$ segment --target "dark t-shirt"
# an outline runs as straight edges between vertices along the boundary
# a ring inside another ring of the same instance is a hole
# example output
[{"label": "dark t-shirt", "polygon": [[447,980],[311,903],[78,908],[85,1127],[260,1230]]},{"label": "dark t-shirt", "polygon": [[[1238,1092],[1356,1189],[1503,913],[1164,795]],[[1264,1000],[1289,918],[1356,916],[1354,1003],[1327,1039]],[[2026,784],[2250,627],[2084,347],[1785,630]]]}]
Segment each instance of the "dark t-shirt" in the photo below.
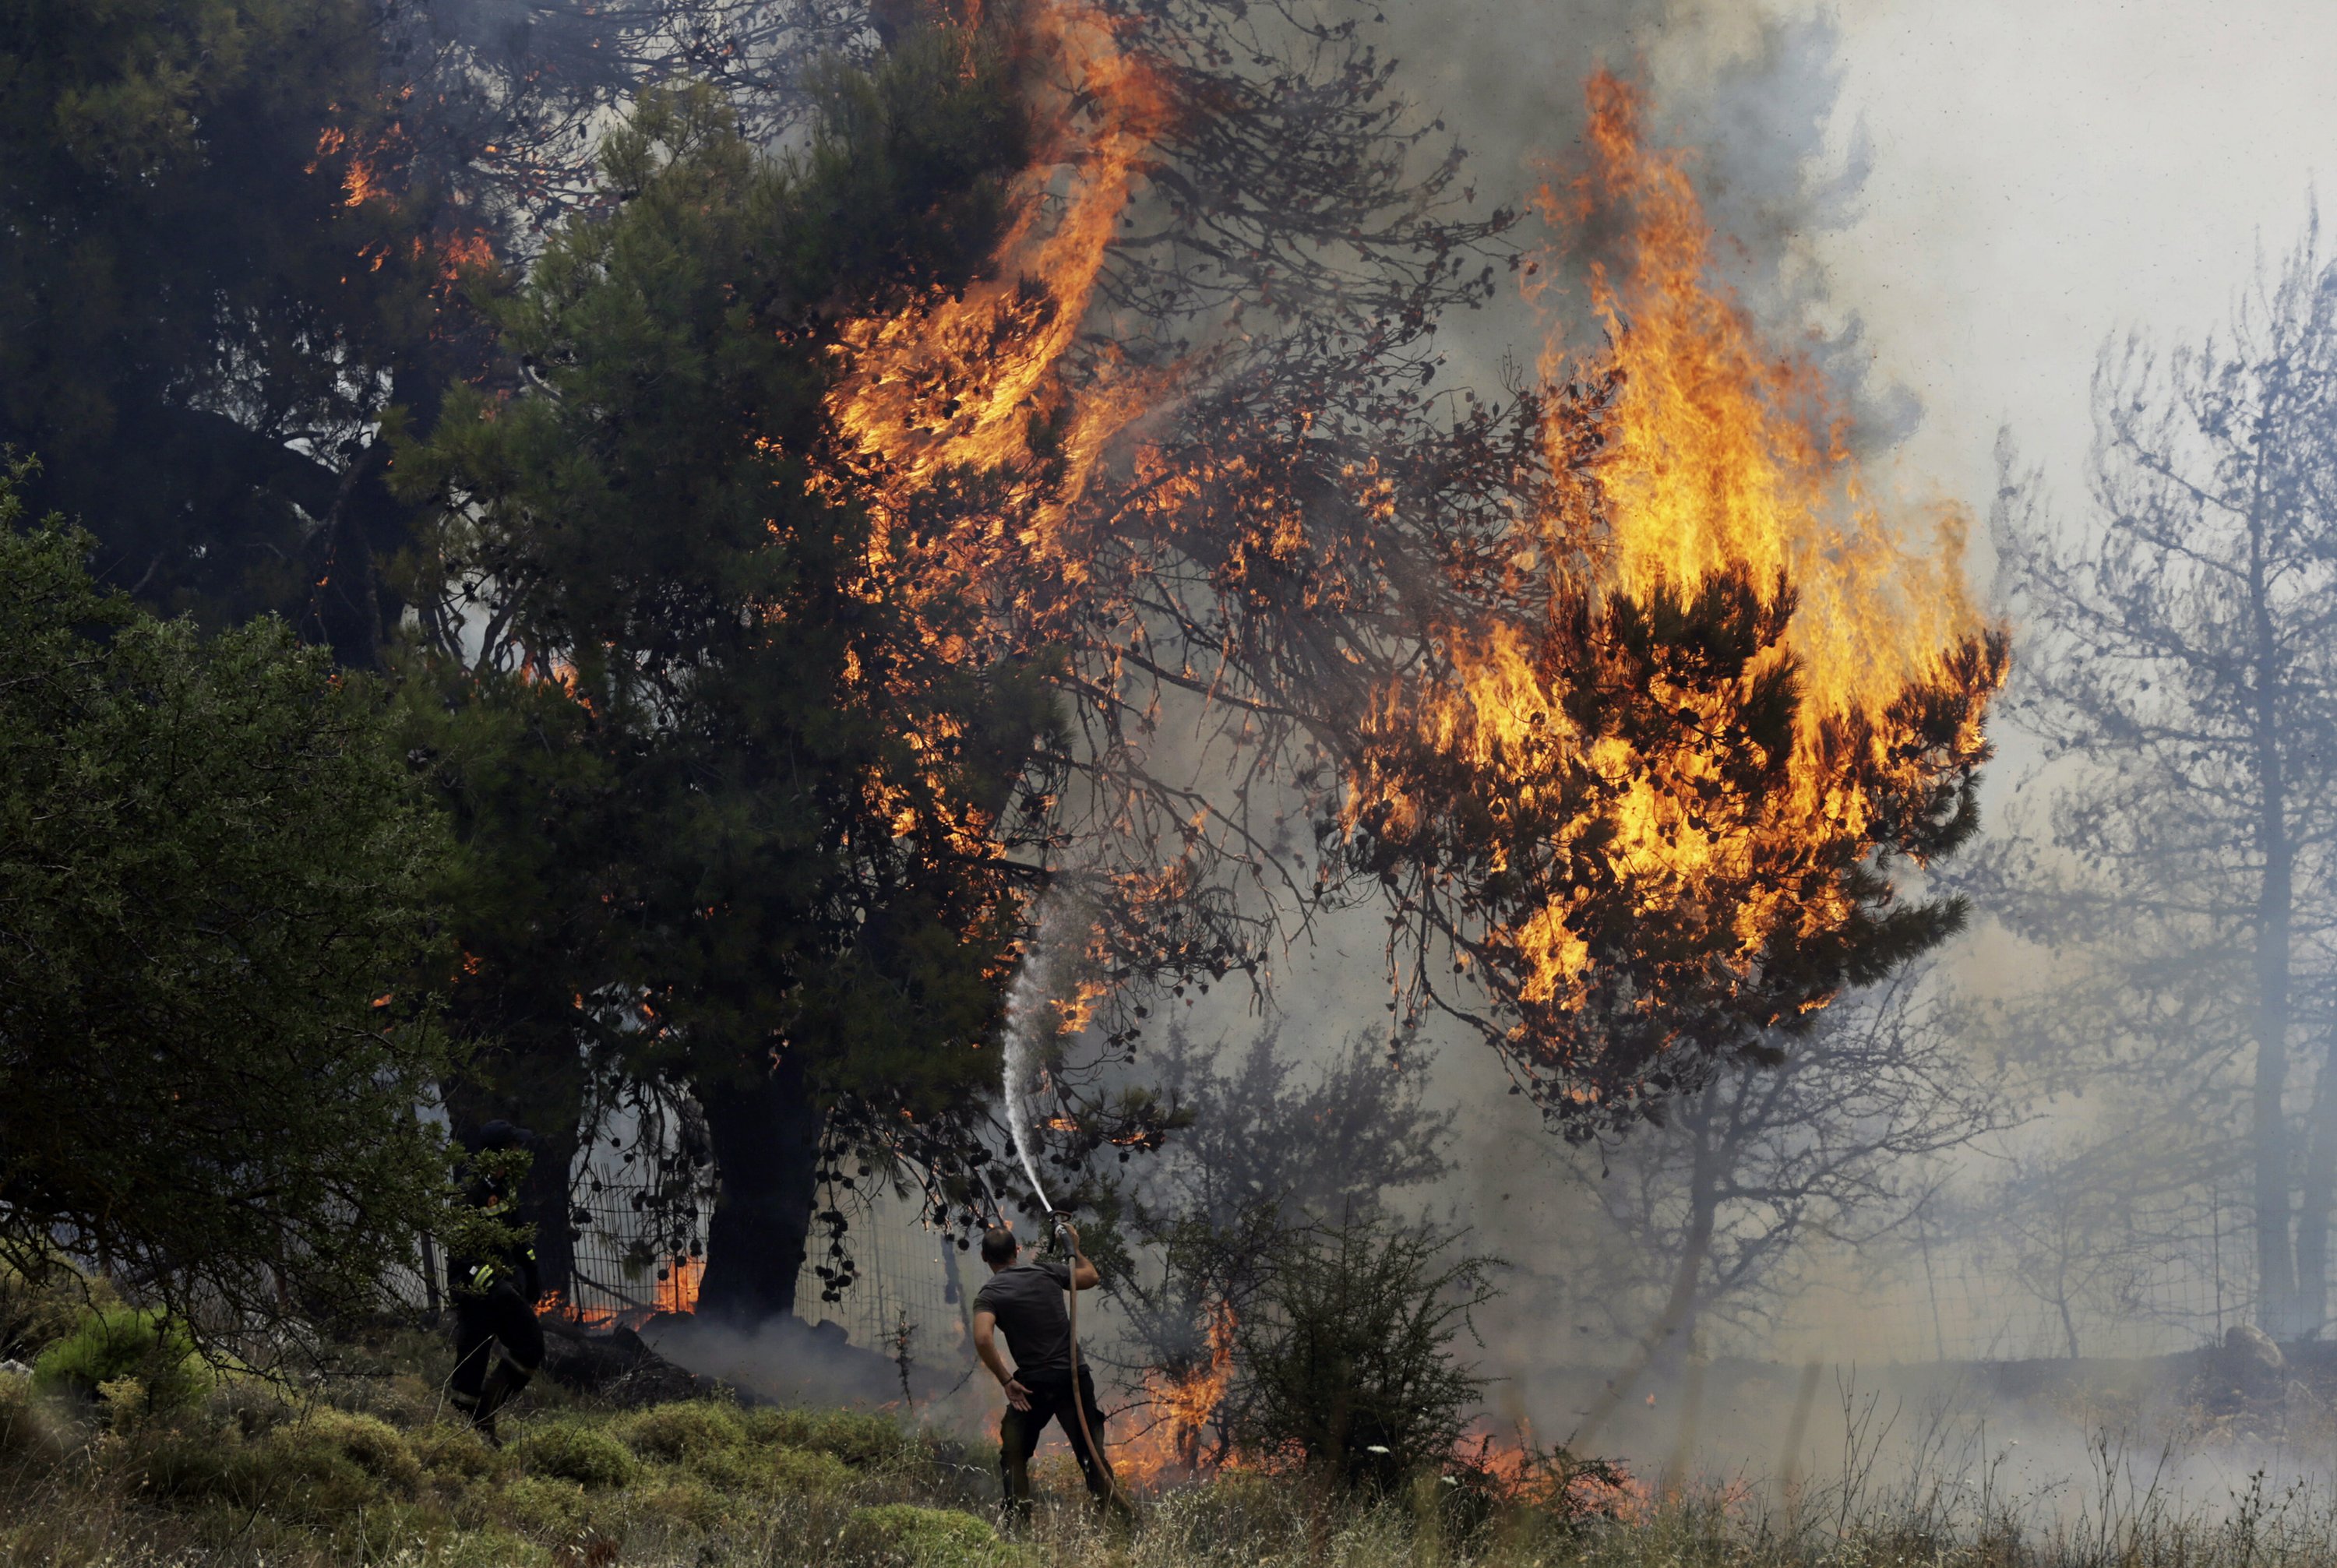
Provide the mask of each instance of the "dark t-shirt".
[{"label": "dark t-shirt", "polygon": [[1017,1376],[1054,1373],[1068,1377],[1071,1371],[1069,1320],[1063,1297],[1071,1279],[1070,1265],[1058,1261],[1036,1261],[1018,1264],[994,1273],[975,1297],[974,1311],[992,1313],[1014,1358]]}]

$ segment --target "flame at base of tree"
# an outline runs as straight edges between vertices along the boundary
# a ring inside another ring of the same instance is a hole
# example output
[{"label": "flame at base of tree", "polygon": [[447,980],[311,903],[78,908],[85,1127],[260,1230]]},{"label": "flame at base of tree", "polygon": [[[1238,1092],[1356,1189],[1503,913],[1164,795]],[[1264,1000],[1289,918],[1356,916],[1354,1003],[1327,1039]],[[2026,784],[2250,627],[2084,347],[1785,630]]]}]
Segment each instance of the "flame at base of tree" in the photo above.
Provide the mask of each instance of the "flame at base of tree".
[{"label": "flame at base of tree", "polygon": [[[1418,667],[1382,691],[1363,726],[1337,826],[1357,867],[1387,885],[1417,954],[1442,939],[1491,1009],[1459,1003],[1502,1048],[1516,1081],[1577,1132],[1648,1112],[1730,1051],[1765,1053],[1765,1033],[1793,1028],[1847,985],[1874,980],[1955,926],[1960,905],[1899,905],[1889,870],[1948,852],[1971,832],[1986,708],[2006,672],[2006,642],[1971,610],[1951,523],[1931,554],[1908,552],[1866,499],[1808,370],[1789,358],[1765,358],[1745,312],[1707,282],[1709,234],[1677,157],[1640,147],[1631,91],[1604,74],[1591,82],[1593,167],[1565,201],[1545,192],[1545,215],[1570,226],[1606,208],[1629,218],[1631,263],[1620,279],[1594,263],[1591,295],[1610,338],[1605,355],[1544,373],[1565,385],[1546,402],[1542,436],[1552,479],[1545,507],[1519,522],[1499,583],[1462,582],[1455,602],[1500,612],[1434,626]],[[1451,993],[1421,969],[1409,977],[1415,1008]]]},{"label": "flame at base of tree", "polygon": [[1176,1478],[1196,1475],[1220,1461],[1221,1456],[1203,1450],[1232,1380],[1236,1316],[1231,1307],[1219,1303],[1210,1312],[1207,1362],[1180,1375],[1158,1368],[1147,1370],[1143,1381],[1143,1429],[1111,1450],[1115,1474],[1128,1485],[1150,1487]]},{"label": "flame at base of tree", "polygon": [[669,1260],[657,1284],[654,1307],[660,1314],[691,1314],[695,1311],[706,1264],[704,1256],[676,1256]]},{"label": "flame at base of tree", "polygon": [[548,1291],[536,1302],[535,1313],[589,1329],[603,1329],[620,1326],[637,1328],[656,1316],[695,1314],[707,1259],[701,1255],[676,1254],[661,1264],[650,1302],[625,1308],[583,1307],[558,1290]]}]

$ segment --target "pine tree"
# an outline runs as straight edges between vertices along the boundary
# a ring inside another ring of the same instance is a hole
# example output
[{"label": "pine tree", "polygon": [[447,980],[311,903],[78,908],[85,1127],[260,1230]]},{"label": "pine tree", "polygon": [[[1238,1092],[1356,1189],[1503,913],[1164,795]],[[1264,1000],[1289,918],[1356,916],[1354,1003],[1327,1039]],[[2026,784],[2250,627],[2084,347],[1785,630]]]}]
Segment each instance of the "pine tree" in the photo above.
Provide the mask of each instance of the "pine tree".
[{"label": "pine tree", "polygon": [[504,1041],[504,1086],[535,1073],[552,1118],[568,1115],[580,1036],[632,1073],[687,1080],[705,1105],[722,1173],[701,1308],[756,1317],[791,1307],[831,1112],[936,1141],[994,1088],[995,1053],[983,1051],[1022,921],[1029,872],[1011,860],[1015,794],[1057,718],[1038,665],[966,662],[867,583],[868,515],[806,459],[823,436],[826,328],[839,302],[965,273],[995,237],[997,173],[1020,162],[1020,120],[994,59],[969,74],[956,44],[928,35],[871,77],[834,77],[821,137],[798,162],[758,157],[705,90],[652,93],[603,152],[621,207],[562,229],[498,318],[525,389],[506,397],[457,388],[438,427],[399,460],[402,485],[439,505],[416,594],[431,639],[433,766],[460,817],[481,904],[459,931],[474,962],[455,1002]]}]

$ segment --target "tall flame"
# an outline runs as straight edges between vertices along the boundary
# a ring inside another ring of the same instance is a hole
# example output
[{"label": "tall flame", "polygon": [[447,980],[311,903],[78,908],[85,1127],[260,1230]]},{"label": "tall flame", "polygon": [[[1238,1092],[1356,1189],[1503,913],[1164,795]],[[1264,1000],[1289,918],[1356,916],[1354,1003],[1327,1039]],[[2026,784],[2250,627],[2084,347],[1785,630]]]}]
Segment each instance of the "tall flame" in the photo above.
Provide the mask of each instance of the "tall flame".
[{"label": "tall flame", "polygon": [[[902,534],[907,498],[953,467],[1014,476],[1005,505],[960,521],[939,551],[957,571],[977,583],[1002,575],[986,569],[992,554],[1012,553],[1022,568],[1042,561],[1074,583],[1083,576],[1088,554],[1058,534],[1106,444],[1146,407],[1151,378],[1099,367],[1100,380],[1074,389],[1064,385],[1064,366],[1085,318],[1110,240],[1141,175],[1144,158],[1167,115],[1168,96],[1147,64],[1120,45],[1121,23],[1076,0],[1035,5],[1022,44],[1042,145],[1011,192],[1012,219],[983,279],[956,294],[936,288],[905,311],[847,323],[835,350],[846,367],[829,395],[829,413],[862,478],[870,482],[887,535],[876,546],[880,564],[928,572]],[[1045,454],[1032,441],[1039,427],[1051,427]]]},{"label": "tall flame", "polygon": [[[1755,1028],[1824,1004],[1832,981],[1776,977],[1890,898],[1864,869],[1877,850],[1922,856],[1925,843],[1953,842],[1957,803],[1987,748],[1980,720],[2004,670],[2003,643],[1977,615],[1963,584],[1959,521],[1944,517],[1929,552],[1908,550],[1869,498],[1812,368],[1794,357],[1767,354],[1742,307],[1708,281],[1711,235],[1678,156],[1641,146],[1633,91],[1604,74],[1589,83],[1591,168],[1571,189],[1542,192],[1543,215],[1563,233],[1600,210],[1628,220],[1628,266],[1590,268],[1590,297],[1609,346],[1588,359],[1545,353],[1548,504],[1516,522],[1502,584],[1462,583],[1462,603],[1511,610],[1432,632],[1437,668],[1387,688],[1351,767],[1345,822],[1393,865],[1424,865],[1417,903],[1442,902],[1462,964],[1481,958],[1520,1017],[1508,1041],[1560,1076],[1613,1045],[1618,1015],[1646,1025],[1640,1055],[1661,1054],[1678,1025],[1656,1014],[1723,1016],[1748,995]],[[1618,975],[1618,943],[1634,948],[1640,972]]]},{"label": "tall flame", "polygon": [[[1628,274],[1618,280],[1602,260],[1591,264],[1591,301],[1612,345],[1603,360],[1575,366],[1554,346],[1544,354],[1543,376],[1554,384],[1570,374],[1613,377],[1618,385],[1605,447],[1589,467],[1605,505],[1607,582],[1644,603],[1661,587],[1688,593],[1734,569],[1763,584],[1788,579],[1799,600],[1785,641],[1809,699],[1801,714],[1805,746],[1824,721],[1856,710],[1879,711],[1912,682],[1938,677],[1943,652],[1982,630],[1964,585],[1961,518],[1951,513],[1941,517],[1933,551],[1910,553],[1868,497],[1814,368],[1803,358],[1766,354],[1744,310],[1707,285],[1712,237],[1678,153],[1642,146],[1634,90],[1604,72],[1589,82],[1591,170],[1565,192],[1544,187],[1538,202],[1546,220],[1561,230],[1579,226],[1596,206],[1628,209],[1636,217]],[[1555,417],[1544,426],[1554,466],[1563,472],[1569,426]]]},{"label": "tall flame", "polygon": [[1145,1373],[1144,1399],[1150,1424],[1114,1452],[1116,1472],[1130,1485],[1152,1486],[1172,1478],[1195,1475],[1206,1466],[1202,1445],[1229,1387],[1233,1367],[1237,1318],[1232,1308],[1219,1302],[1210,1312],[1207,1362],[1180,1376],[1156,1369]]},{"label": "tall flame", "polygon": [[657,1281],[655,1308],[660,1314],[694,1314],[707,1260],[701,1256],[676,1255],[670,1259],[663,1277]]}]

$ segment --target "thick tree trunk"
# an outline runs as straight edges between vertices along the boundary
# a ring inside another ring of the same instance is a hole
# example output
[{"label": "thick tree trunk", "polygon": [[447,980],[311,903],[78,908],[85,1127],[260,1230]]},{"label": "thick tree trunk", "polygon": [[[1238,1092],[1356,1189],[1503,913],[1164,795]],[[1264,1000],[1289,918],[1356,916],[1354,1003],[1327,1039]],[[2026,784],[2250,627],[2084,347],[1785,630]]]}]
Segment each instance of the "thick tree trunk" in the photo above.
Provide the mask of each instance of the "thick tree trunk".
[{"label": "thick tree trunk", "polygon": [[708,1234],[708,1262],[699,1298],[699,1313],[743,1325],[793,1312],[797,1280],[805,1259],[814,1204],[822,1113],[803,1083],[802,1071],[783,1057],[781,1065],[755,1079],[704,1083],[698,1088],[717,1162],[718,1188]]},{"label": "thick tree trunk", "polygon": [[575,1226],[572,1210],[572,1175],[579,1148],[577,1117],[572,1115],[533,1129],[538,1140],[522,1190],[524,1210],[535,1220],[535,1247],[543,1289],[573,1301]]}]

